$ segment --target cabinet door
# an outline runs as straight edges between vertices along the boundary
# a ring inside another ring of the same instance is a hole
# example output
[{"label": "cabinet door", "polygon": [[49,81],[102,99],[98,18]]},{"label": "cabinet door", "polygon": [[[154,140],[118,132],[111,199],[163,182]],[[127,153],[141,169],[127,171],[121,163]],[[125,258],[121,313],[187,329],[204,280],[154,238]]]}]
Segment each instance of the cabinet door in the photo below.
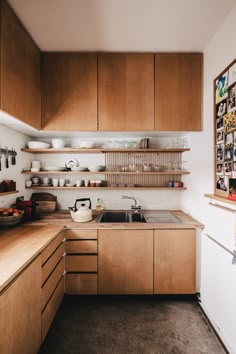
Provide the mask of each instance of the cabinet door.
[{"label": "cabinet door", "polygon": [[70,131],[97,131],[97,55],[92,53],[91,54],[81,53],[44,53],[42,56],[42,128],[45,130]]},{"label": "cabinet door", "polygon": [[25,111],[24,122],[38,129],[42,128],[41,127],[41,54],[38,48],[32,40],[30,36],[26,32],[25,39],[25,48],[26,52],[25,59]]},{"label": "cabinet door", "polygon": [[179,230],[155,230],[154,235],[154,294],[194,294],[196,290],[196,233],[194,229],[183,229]]},{"label": "cabinet door", "polygon": [[41,343],[41,261],[38,257],[9,287],[0,294],[0,326],[2,333],[0,343],[0,354],[19,353],[30,354],[37,353]]},{"label": "cabinet door", "polygon": [[25,110],[25,93],[24,89],[25,79],[25,31],[19,20],[10,7],[5,1],[2,2],[1,31],[1,73],[2,76],[1,81],[1,107],[4,111],[21,120],[24,120]]},{"label": "cabinet door", "polygon": [[99,294],[153,294],[153,230],[98,230],[98,237],[98,289]]},{"label": "cabinet door", "polygon": [[203,58],[201,53],[161,53],[155,55],[155,131],[197,131],[202,130],[202,62]]},{"label": "cabinet door", "polygon": [[109,53],[107,54],[100,54],[98,58],[98,65],[99,79],[98,77],[99,127],[99,131],[150,131],[154,130],[154,54],[116,54]]}]

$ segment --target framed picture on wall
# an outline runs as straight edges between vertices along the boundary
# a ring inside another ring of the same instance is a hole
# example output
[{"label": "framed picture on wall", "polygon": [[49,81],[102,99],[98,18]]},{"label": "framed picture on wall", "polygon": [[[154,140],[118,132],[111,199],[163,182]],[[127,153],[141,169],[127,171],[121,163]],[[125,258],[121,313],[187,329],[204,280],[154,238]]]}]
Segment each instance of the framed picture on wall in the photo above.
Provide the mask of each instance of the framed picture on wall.
[{"label": "framed picture on wall", "polygon": [[236,175],[235,170],[236,172],[236,58],[214,81],[214,109],[215,145],[215,193],[227,196],[229,193],[229,178],[232,182]]}]

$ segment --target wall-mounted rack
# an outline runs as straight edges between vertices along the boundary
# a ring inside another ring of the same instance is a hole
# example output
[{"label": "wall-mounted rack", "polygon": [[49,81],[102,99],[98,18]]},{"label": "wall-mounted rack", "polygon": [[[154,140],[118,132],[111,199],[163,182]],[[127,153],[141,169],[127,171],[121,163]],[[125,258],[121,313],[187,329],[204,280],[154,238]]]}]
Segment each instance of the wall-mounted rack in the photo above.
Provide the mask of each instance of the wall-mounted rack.
[{"label": "wall-mounted rack", "polygon": [[8,156],[15,156],[13,157],[17,156],[17,151],[16,153],[15,149],[7,149],[9,150],[2,148],[0,148],[0,153],[6,155],[8,152]]}]

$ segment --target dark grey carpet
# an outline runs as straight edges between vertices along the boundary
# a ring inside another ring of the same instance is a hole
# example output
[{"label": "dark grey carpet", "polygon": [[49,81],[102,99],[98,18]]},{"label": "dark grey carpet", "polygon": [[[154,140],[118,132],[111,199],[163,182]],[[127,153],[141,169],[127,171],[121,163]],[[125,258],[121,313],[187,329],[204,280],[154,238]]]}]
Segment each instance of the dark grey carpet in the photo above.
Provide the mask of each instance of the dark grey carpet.
[{"label": "dark grey carpet", "polygon": [[66,296],[63,301],[39,354],[64,354],[68,353],[73,354],[124,354],[128,353],[141,354],[201,354],[221,354],[225,352],[196,302],[193,298],[165,297],[98,297]]}]

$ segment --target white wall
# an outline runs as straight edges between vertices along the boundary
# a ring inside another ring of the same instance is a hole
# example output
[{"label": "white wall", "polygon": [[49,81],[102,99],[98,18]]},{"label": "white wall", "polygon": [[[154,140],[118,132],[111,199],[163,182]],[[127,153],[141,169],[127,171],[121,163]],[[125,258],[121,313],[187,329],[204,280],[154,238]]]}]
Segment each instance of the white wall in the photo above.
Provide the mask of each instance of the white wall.
[{"label": "white wall", "polygon": [[24,196],[27,200],[31,194],[29,191],[25,190],[25,180],[24,176],[20,173],[23,167],[29,165],[30,161],[30,155],[24,153],[19,150],[26,145],[25,144],[29,139],[27,136],[8,128],[4,126],[0,125],[0,143],[2,148],[8,147],[10,149],[14,148],[17,152],[16,161],[16,165],[12,166],[10,161],[8,170],[5,166],[5,155],[3,155],[2,160],[2,171],[0,171],[0,182],[5,179],[13,179],[16,183],[16,189],[19,190],[19,193],[5,196],[0,196],[0,207],[9,207],[15,201],[18,196]]},{"label": "white wall", "polygon": [[[204,197],[204,193],[214,193],[214,152],[213,95],[213,81],[218,74],[235,59],[236,55],[235,37],[236,29],[236,5],[231,12],[205,49],[204,54],[204,103],[203,107],[204,131],[201,133],[195,133],[189,134],[191,145],[190,159],[191,163],[188,189],[182,196],[182,208],[204,224],[206,228],[205,231],[232,251],[235,247],[233,230],[234,226],[235,214],[213,207],[209,205],[209,199]],[[218,274],[218,270],[213,267],[209,270],[207,265],[216,263],[223,266],[223,258],[218,258],[219,252],[214,251],[215,247],[209,247],[206,253],[205,248],[206,242],[202,242],[202,256],[203,258],[201,270],[202,277],[201,296],[203,306],[228,347],[231,353],[236,353],[236,344],[232,332],[232,327],[235,328],[235,322],[227,314],[226,308],[232,307],[232,311],[236,312],[236,300],[232,301],[232,296],[230,296],[230,289],[232,278],[228,272],[222,272],[225,274]],[[234,282],[236,281],[236,267],[231,264],[231,257],[228,257],[229,267],[233,267],[235,273]],[[225,291],[221,292],[222,296],[215,296],[219,291],[225,288]],[[227,291],[224,283],[227,282]],[[218,277],[213,273],[217,271]]]}]

